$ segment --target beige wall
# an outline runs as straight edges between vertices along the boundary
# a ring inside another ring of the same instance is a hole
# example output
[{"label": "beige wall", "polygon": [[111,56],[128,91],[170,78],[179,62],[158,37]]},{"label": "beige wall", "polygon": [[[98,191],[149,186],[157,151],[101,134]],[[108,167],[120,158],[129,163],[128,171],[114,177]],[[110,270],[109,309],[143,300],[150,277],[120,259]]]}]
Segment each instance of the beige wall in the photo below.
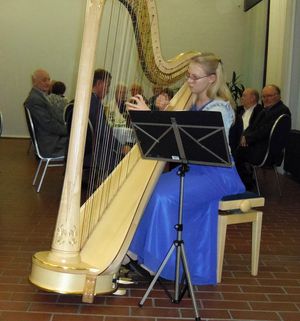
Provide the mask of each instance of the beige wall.
[{"label": "beige wall", "polygon": [[[53,79],[62,80],[67,84],[67,96],[73,98],[74,94],[81,41],[85,4],[85,0],[17,0],[15,1],[0,1],[0,105],[4,118],[4,136],[28,136],[22,104],[31,87],[30,76],[33,70],[42,67],[49,71]],[[193,50],[200,51],[211,51],[221,56],[229,79],[233,70],[237,72],[246,86],[253,86],[260,89],[262,83],[263,43],[260,38],[264,38],[264,2],[254,10],[243,13],[243,0],[157,0],[162,48],[163,54],[166,59],[170,58],[181,52]],[[104,49],[99,42],[96,67],[109,66],[110,54],[104,59]],[[102,27],[109,24],[109,13],[104,14]],[[107,0],[107,12],[110,12],[110,5],[112,0]],[[117,78],[118,71],[112,68],[113,77]],[[129,80],[133,79],[133,75],[127,75]],[[252,29],[258,26],[258,32]],[[126,24],[126,17],[122,23]],[[121,46],[121,39],[117,44]]]},{"label": "beige wall", "polygon": [[292,114],[292,128],[300,129],[300,97],[299,93],[300,89],[300,62],[299,58],[300,54],[300,44],[299,40],[300,34],[300,4],[298,0],[272,0],[270,4],[270,22],[269,45],[268,53],[267,76],[266,82],[278,84],[282,90],[282,100],[290,107]]}]

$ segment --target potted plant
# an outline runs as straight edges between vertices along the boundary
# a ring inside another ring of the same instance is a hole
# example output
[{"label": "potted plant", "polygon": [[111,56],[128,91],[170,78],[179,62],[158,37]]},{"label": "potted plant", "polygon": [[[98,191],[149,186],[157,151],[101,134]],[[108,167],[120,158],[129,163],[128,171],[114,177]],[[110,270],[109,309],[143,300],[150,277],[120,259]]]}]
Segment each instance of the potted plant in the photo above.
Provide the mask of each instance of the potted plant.
[{"label": "potted plant", "polygon": [[227,83],[228,86],[233,98],[237,107],[238,103],[239,105],[239,101],[245,88],[243,84],[240,81],[240,76],[237,76],[235,71],[233,71],[231,81]]}]

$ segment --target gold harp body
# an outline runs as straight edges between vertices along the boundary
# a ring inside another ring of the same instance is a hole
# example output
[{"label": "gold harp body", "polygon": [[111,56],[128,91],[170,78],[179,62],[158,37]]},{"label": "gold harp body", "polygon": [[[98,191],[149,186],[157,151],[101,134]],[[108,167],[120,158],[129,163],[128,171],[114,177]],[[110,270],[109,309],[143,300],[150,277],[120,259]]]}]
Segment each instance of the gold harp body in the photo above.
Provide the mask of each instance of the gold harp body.
[{"label": "gold harp body", "polygon": [[[144,209],[165,164],[161,162],[142,159],[138,147],[134,146],[131,150],[111,174],[82,206],[80,206],[81,182],[84,147],[87,128],[92,79],[94,70],[94,63],[99,24],[105,0],[87,0],[83,38],[76,92],[74,109],[67,164],[61,201],[52,244],[52,250],[48,251],[35,253],[32,259],[32,270],[30,276],[30,282],[45,290],[61,293],[72,293],[83,294],[83,301],[92,302],[94,295],[114,292],[117,288],[118,271],[129,246]],[[135,34],[141,65],[146,75],[151,82],[163,85],[168,85],[180,79],[186,70],[190,58],[198,53],[192,52],[180,55],[166,62],[162,57],[159,42],[158,24],[155,4],[154,0],[118,0],[125,5],[133,19]],[[183,85],[171,101],[169,110],[183,110],[189,103],[191,94],[187,86]],[[89,220],[89,225],[84,224],[85,220]]]}]

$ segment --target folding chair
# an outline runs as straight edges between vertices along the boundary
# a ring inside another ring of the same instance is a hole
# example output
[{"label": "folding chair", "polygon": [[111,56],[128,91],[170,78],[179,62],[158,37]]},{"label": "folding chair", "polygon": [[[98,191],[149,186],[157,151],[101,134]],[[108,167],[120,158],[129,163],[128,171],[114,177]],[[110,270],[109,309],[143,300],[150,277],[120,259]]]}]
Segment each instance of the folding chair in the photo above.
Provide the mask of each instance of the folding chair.
[{"label": "folding chair", "polygon": [[271,129],[266,153],[261,163],[257,165],[250,164],[253,169],[254,176],[256,184],[257,191],[259,195],[261,195],[260,190],[257,173],[258,168],[265,169],[272,169],[275,173],[277,185],[279,191],[279,195],[282,195],[281,191],[279,178],[278,174],[277,167],[280,167],[284,158],[284,153],[289,134],[291,127],[291,118],[288,114],[284,114],[279,116],[273,125],[272,129]]},{"label": "folding chair", "polygon": [[36,154],[39,159],[39,163],[34,177],[32,185],[34,186],[36,184],[42,164],[45,163],[45,165],[40,178],[37,189],[37,192],[40,192],[41,187],[48,167],[52,167],[63,166],[65,165],[65,155],[58,156],[52,157],[45,157],[41,154],[36,137],[34,124],[29,110],[26,106],[25,108],[27,117],[29,125],[29,130],[32,142],[35,148]]}]

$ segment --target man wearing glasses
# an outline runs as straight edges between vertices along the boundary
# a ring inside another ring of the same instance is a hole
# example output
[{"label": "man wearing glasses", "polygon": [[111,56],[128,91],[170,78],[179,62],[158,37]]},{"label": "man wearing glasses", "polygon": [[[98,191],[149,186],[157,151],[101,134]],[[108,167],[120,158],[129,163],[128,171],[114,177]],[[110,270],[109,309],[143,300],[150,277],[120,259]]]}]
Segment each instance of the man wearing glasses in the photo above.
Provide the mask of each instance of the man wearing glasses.
[{"label": "man wearing glasses", "polygon": [[291,115],[289,108],[281,101],[280,90],[278,86],[272,84],[264,87],[261,95],[264,108],[258,115],[254,122],[245,130],[241,138],[240,145],[237,150],[236,155],[236,166],[241,178],[245,185],[247,190],[251,190],[253,187],[253,183],[252,174],[247,167],[245,163],[256,165],[261,163],[266,152],[267,151],[268,141],[271,129],[276,120],[280,115],[285,114]]}]

